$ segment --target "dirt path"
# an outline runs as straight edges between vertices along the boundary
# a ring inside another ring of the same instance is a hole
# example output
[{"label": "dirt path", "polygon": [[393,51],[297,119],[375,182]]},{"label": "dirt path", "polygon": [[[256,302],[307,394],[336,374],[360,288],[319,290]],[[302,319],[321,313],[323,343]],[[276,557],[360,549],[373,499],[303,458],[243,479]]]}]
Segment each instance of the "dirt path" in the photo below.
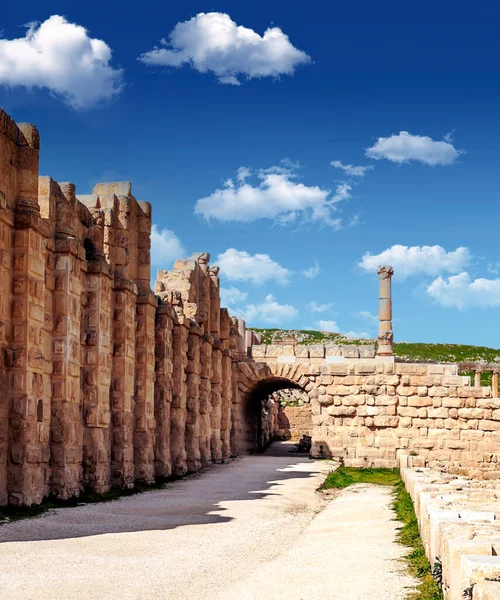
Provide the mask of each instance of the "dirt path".
[{"label": "dirt path", "polygon": [[389,507],[389,490],[372,486],[357,486],[343,492],[328,505],[323,496],[316,491],[330,467],[329,463],[289,453],[289,446],[279,444],[263,455],[241,458],[228,465],[215,466],[199,474],[171,484],[168,489],[139,495],[112,502],[55,511],[36,519],[0,526],[0,595],[7,600],[151,600],[159,599],[248,600],[285,598],[292,600],[401,600],[412,583],[398,561],[404,551],[393,542],[396,525]]}]

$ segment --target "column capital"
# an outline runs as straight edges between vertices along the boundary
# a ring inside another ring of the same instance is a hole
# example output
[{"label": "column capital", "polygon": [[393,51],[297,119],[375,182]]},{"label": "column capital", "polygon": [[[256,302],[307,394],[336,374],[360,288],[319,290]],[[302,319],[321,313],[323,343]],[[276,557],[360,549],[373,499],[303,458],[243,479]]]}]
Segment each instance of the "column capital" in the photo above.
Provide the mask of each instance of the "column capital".
[{"label": "column capital", "polygon": [[377,271],[377,273],[380,279],[389,279],[393,276],[394,272],[393,267],[391,266],[380,266]]}]

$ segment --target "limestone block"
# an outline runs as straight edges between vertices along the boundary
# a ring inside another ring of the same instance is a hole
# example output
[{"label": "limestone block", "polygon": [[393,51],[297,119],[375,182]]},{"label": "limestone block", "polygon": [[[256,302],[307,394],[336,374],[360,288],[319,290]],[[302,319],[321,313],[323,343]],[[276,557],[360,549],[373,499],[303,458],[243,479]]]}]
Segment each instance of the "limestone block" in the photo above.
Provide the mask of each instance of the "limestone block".
[{"label": "limestone block", "polygon": [[349,366],[346,364],[337,364],[331,363],[327,365],[327,372],[334,375],[347,375],[349,371]]},{"label": "limestone block", "polygon": [[[371,374],[376,372],[376,365],[373,363],[360,363],[354,365],[354,371],[356,374],[365,375]],[[361,381],[358,383],[362,383]]]},{"label": "limestone block", "polygon": [[362,345],[358,347],[359,349],[359,357],[363,359],[371,359],[375,358],[375,346]]},{"label": "limestone block", "polygon": [[462,600],[464,590],[467,588],[462,588],[463,582],[463,575],[461,569],[461,560],[463,555],[472,555],[495,556],[500,550],[500,537],[481,539],[482,535],[478,532],[474,539],[458,539],[448,538],[444,540],[442,562],[445,566],[446,574],[443,569],[443,577],[447,592],[447,597],[451,600]]},{"label": "limestone block", "polygon": [[309,352],[308,347],[304,344],[297,344],[295,347],[295,355],[299,358],[309,358]]},{"label": "limestone block", "polygon": [[311,358],[324,358],[325,356],[325,346],[322,344],[313,344],[315,345],[310,345],[308,346],[309,356]]},{"label": "limestone block", "polygon": [[267,345],[253,345],[251,348],[251,354],[253,358],[258,359],[266,357]]},{"label": "limestone block", "polygon": [[356,408],[353,406],[331,406],[326,410],[330,416],[339,417],[345,417],[354,416],[356,413]]},{"label": "limestone block", "polygon": [[412,407],[416,407],[418,408],[432,406],[432,399],[427,397],[414,396],[410,396],[408,399],[408,406]]},{"label": "limestone block", "polygon": [[399,417],[395,416],[374,416],[374,425],[377,427],[397,427],[399,423]]},{"label": "limestone block", "polygon": [[500,581],[482,581],[474,585],[473,591],[472,600],[498,600],[500,597]]},{"label": "limestone block", "polygon": [[342,346],[342,355],[346,358],[357,359],[360,355],[358,346],[354,345],[344,345],[346,346]]},{"label": "limestone block", "polygon": [[494,580],[498,581],[500,578],[500,556],[478,555],[462,555],[460,567],[461,575],[461,579],[458,591],[463,595],[461,596],[450,597],[450,600],[462,600],[464,591],[468,590],[477,584],[486,580]]},{"label": "limestone block", "polygon": [[274,357],[281,356],[282,354],[282,346],[276,345],[267,345],[266,348],[266,357]]},{"label": "limestone block", "polygon": [[340,346],[334,345],[326,345],[325,347],[326,355],[327,357],[334,356],[342,356],[342,350]]}]

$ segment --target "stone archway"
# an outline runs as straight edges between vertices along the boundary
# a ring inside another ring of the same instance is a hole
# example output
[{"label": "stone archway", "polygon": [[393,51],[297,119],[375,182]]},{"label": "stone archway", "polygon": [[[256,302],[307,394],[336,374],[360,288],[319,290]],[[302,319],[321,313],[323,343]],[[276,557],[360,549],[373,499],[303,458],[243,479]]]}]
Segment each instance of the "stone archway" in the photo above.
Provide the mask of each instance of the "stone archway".
[{"label": "stone archway", "polygon": [[233,454],[241,454],[265,449],[268,438],[268,432],[263,429],[262,416],[262,401],[269,397],[272,393],[280,390],[291,389],[301,390],[310,395],[311,411],[314,412],[314,405],[318,405],[317,394],[313,391],[317,385],[307,373],[307,368],[303,365],[275,364],[239,362],[237,370],[237,393],[233,395],[233,409],[232,436],[231,443]]}]

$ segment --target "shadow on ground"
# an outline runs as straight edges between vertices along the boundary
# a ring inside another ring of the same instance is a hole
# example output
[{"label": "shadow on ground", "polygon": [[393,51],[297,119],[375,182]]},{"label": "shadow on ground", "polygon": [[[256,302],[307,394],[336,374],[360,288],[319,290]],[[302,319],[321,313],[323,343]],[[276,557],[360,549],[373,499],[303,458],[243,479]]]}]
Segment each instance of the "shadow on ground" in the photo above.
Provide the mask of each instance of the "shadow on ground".
[{"label": "shadow on ground", "polygon": [[273,497],[281,496],[280,485],[287,481],[312,477],[324,472],[324,464],[310,459],[307,455],[291,452],[293,445],[285,442],[273,444],[265,453],[239,458],[229,464],[213,466],[170,484],[164,489],[147,492],[109,502],[90,504],[77,507],[53,509],[41,516],[10,523],[0,526],[0,543],[65,539],[107,534],[170,529],[201,524],[217,524],[231,521],[232,517],[223,515],[227,509],[222,504],[229,502],[265,499],[272,501]]}]

